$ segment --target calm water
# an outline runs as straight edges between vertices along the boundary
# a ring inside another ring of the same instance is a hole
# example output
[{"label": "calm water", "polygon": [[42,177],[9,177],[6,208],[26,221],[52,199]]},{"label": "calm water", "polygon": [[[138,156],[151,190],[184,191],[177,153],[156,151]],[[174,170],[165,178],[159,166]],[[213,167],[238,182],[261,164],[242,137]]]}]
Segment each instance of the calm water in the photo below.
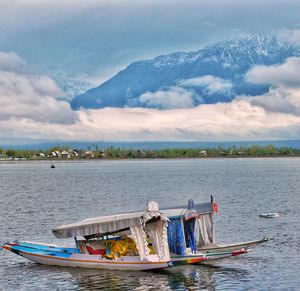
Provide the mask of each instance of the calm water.
[{"label": "calm water", "polygon": [[[0,240],[4,241],[17,239],[57,243],[70,245],[71,241],[59,241],[52,236],[51,228],[60,224],[73,222],[83,218],[144,208],[147,200],[156,200],[162,206],[172,206],[186,203],[188,199],[193,198],[197,201],[207,201],[212,193],[219,203],[220,213],[215,216],[215,229],[218,242],[228,242],[257,239],[267,236],[274,236],[275,240],[258,247],[250,254],[224,260],[210,266],[186,266],[153,272],[136,272],[78,269],[41,266],[17,256],[4,250],[0,251],[0,290],[180,290],[196,290],[200,289],[217,290],[299,290],[300,282],[300,235],[299,216],[300,200],[299,196],[300,182],[300,159],[277,158],[273,159],[228,159],[119,161],[79,162],[56,162],[56,169],[50,169],[48,162],[0,163]],[[278,211],[282,216],[277,219],[262,219],[257,215],[266,211]]]}]

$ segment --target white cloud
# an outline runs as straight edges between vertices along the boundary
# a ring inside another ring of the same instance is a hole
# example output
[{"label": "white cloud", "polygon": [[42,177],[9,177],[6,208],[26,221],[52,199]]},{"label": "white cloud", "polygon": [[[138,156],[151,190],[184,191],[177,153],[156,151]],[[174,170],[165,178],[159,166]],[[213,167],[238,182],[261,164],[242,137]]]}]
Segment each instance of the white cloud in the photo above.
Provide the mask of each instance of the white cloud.
[{"label": "white cloud", "polygon": [[252,69],[246,74],[246,79],[250,82],[261,84],[269,84],[275,86],[280,86],[289,87],[300,88],[300,57],[292,57],[287,59],[285,63],[277,65],[267,66],[256,66]]},{"label": "white cloud", "polygon": [[161,111],[154,109],[108,109],[89,111],[85,113],[89,121],[94,125],[100,126],[107,131],[109,127],[111,132],[116,132],[113,138],[117,139],[124,134],[126,139],[166,140],[195,140],[204,139],[215,140],[219,139],[223,140],[238,139],[252,139],[277,137],[278,138],[280,134],[286,136],[300,131],[300,118],[291,114],[286,114],[274,112],[269,112],[263,108],[252,104],[247,100],[237,100],[230,103],[223,103],[197,106],[193,108]]},{"label": "white cloud", "polygon": [[147,107],[154,107],[152,106],[158,107],[162,109],[173,109],[186,108],[190,108],[194,106],[194,99],[198,99],[200,98],[197,93],[192,90],[186,90],[180,87],[172,87],[165,91],[158,91],[153,93],[151,92],[147,92],[143,94],[138,98],[141,103]]},{"label": "white cloud", "polygon": [[285,63],[271,66],[256,66],[247,73],[246,78],[248,81],[259,84],[270,84],[271,88],[268,93],[267,93],[262,96],[257,96],[249,99],[252,104],[255,105],[261,106],[269,111],[276,112],[289,113],[300,116],[300,57],[293,57],[287,59]]},{"label": "white cloud", "polygon": [[156,109],[134,108],[108,108],[96,110],[84,110],[78,111],[78,122],[62,125],[51,123],[39,122],[29,119],[13,119],[9,123],[0,120],[0,125],[2,141],[15,139],[50,140],[80,140],[89,141],[102,140],[129,141],[148,140],[152,141],[167,140],[256,140],[290,138],[294,138],[300,134],[300,117],[290,114],[274,112],[269,112],[261,106],[251,104],[247,98],[226,103],[203,105],[193,108],[161,111]]},{"label": "white cloud", "polygon": [[9,120],[15,118],[26,118],[34,120],[34,121],[50,123],[73,123],[76,119],[76,114],[70,107],[69,103],[56,99],[62,95],[61,91],[53,80],[46,76],[34,76],[19,72],[19,67],[15,64],[25,64],[19,56],[10,53],[6,54],[1,52],[0,57],[0,98],[1,102],[0,111],[0,120]]},{"label": "white cloud", "polygon": [[258,96],[247,98],[253,105],[260,106],[271,112],[279,112],[288,114],[292,114],[300,116],[300,89],[291,89],[283,87],[279,87],[281,88],[271,89],[269,92],[262,96]]},{"label": "white cloud", "polygon": [[209,94],[217,93],[218,92],[227,91],[231,89],[232,88],[232,84],[230,81],[226,80],[210,75],[207,75],[199,77],[183,80],[178,83],[182,86],[193,87],[206,87]]}]

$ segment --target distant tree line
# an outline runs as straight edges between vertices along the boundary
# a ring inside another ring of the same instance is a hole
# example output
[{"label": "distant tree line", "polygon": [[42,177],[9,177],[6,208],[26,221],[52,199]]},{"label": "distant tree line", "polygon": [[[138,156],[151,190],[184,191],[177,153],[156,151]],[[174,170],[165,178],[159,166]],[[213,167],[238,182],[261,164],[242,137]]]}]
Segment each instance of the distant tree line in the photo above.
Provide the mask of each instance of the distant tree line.
[{"label": "distant tree line", "polygon": [[137,149],[132,149],[109,147],[102,149],[97,145],[93,144],[87,150],[79,149],[72,149],[60,147],[55,147],[45,150],[35,150],[9,149],[0,148],[0,159],[28,159],[32,160],[37,159],[99,159],[127,159],[150,158],[196,158],[219,157],[255,157],[300,156],[300,150],[289,147],[276,147],[273,145],[268,145],[264,146],[254,145],[248,147],[244,146],[224,148],[220,146],[215,148],[171,148],[151,150]]}]

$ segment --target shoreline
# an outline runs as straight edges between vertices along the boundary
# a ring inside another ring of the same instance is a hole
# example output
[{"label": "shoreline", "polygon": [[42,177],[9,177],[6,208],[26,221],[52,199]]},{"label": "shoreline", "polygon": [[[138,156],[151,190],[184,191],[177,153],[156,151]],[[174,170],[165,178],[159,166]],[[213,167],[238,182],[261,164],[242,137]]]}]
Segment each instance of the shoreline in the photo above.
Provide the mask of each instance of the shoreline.
[{"label": "shoreline", "polygon": [[222,160],[231,159],[277,159],[286,158],[291,159],[296,158],[300,158],[300,155],[284,155],[278,156],[280,155],[274,156],[269,155],[267,156],[226,156],[220,157],[222,156],[199,157],[178,157],[168,158],[164,157],[160,158],[159,157],[153,158],[109,158],[103,159],[99,158],[73,159],[28,159],[24,160],[14,159],[0,159],[0,163],[6,163],[4,162],[13,163],[40,162],[50,163],[61,162],[71,162],[69,163],[76,162],[107,161],[148,161],[171,160],[205,160],[218,159]]},{"label": "shoreline", "polygon": [[106,148],[99,148],[97,144],[88,150],[57,147],[49,148],[46,150],[29,150],[9,149],[5,150],[0,148],[0,161],[23,161],[27,160],[34,161],[40,160],[52,162],[61,160],[65,161],[74,160],[132,160],[145,159],[149,160],[168,159],[199,159],[222,158],[226,159],[247,158],[271,158],[290,157],[288,158],[300,157],[300,149],[297,149],[289,147],[276,147],[273,145],[260,146],[256,145],[249,147],[240,146],[240,147],[233,146],[229,148],[218,147],[214,148],[169,148],[149,150],[145,149],[127,149],[110,147]]}]

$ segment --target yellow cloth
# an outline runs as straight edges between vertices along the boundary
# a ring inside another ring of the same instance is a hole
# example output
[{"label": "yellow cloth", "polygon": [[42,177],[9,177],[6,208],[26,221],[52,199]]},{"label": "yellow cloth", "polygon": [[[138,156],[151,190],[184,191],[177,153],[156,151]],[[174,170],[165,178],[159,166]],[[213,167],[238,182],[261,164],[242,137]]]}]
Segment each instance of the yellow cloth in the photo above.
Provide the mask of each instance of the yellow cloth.
[{"label": "yellow cloth", "polygon": [[120,257],[121,256],[136,253],[137,251],[137,249],[135,243],[131,238],[127,237],[125,238],[117,241],[111,240],[107,240],[106,243],[107,252],[106,253],[106,257],[112,259],[116,259]]}]

